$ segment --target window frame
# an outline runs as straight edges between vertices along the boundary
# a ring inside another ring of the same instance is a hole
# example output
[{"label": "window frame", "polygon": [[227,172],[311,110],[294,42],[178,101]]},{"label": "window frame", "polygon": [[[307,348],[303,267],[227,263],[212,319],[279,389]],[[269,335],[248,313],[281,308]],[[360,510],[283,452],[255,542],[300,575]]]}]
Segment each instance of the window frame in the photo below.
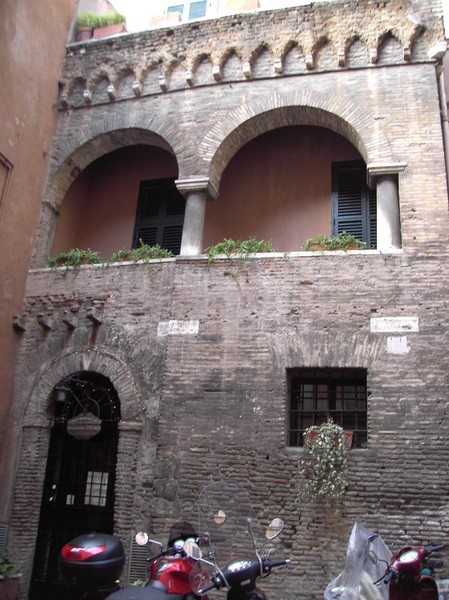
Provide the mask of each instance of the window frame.
[{"label": "window frame", "polygon": [[[176,0],[173,0],[167,3],[165,11],[166,15],[178,12],[181,16],[181,20],[184,22],[215,16],[217,13],[217,9],[218,5],[216,0],[185,0],[177,3]],[[204,14],[200,16],[191,16],[192,8],[194,4],[205,4],[205,9]],[[182,10],[173,10],[180,8]]]},{"label": "window frame", "polygon": [[[368,398],[367,369],[358,367],[299,367],[287,369],[287,447],[303,447],[303,433],[309,426],[318,425],[327,421],[328,417],[347,431],[353,431],[353,447],[366,447],[368,438]],[[304,386],[313,386],[306,390]]]}]

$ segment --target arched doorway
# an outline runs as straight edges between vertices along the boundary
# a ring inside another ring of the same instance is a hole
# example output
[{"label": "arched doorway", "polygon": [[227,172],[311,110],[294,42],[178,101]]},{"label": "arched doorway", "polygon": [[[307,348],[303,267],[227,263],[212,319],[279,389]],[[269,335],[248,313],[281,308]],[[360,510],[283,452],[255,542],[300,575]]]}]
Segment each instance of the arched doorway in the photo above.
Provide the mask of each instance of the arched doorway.
[{"label": "arched doorway", "polygon": [[107,377],[92,371],[81,371],[65,377],[54,387],[50,399],[50,407],[54,417],[54,423],[51,432],[31,583],[30,590],[30,600],[51,600],[60,597],[63,584],[58,570],[58,558],[60,550],[65,543],[78,535],[91,531],[114,532],[114,490],[118,440],[118,423],[120,419],[120,402],[115,388]]}]

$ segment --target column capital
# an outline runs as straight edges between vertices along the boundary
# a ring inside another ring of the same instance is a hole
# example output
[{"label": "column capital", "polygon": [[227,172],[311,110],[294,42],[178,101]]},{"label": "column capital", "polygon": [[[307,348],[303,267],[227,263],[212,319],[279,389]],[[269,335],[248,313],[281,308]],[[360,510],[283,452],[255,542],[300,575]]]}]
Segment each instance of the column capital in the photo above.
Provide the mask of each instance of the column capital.
[{"label": "column capital", "polygon": [[218,196],[218,191],[213,184],[210,179],[205,177],[206,178],[201,178],[181,179],[175,180],[175,184],[179,192],[186,198],[190,193],[198,192],[204,192],[208,198],[212,199],[216,199]]},{"label": "column capital", "polygon": [[408,164],[404,162],[398,162],[396,163],[369,163],[367,166],[367,171],[368,183],[369,187],[373,187],[376,179],[383,176],[397,175],[405,170]]}]

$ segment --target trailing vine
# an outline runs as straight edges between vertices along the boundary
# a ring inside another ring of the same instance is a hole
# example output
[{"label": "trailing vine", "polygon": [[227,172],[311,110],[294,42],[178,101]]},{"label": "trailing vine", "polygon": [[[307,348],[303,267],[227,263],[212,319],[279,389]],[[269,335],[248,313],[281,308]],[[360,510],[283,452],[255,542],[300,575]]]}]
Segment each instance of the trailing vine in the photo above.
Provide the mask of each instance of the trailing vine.
[{"label": "trailing vine", "polygon": [[304,445],[304,450],[301,462],[301,471],[306,481],[299,495],[300,500],[312,499],[311,500],[342,497],[347,488],[347,455],[348,449],[345,438],[345,433],[342,427],[332,422],[326,422],[319,426],[311,426],[303,433]]}]

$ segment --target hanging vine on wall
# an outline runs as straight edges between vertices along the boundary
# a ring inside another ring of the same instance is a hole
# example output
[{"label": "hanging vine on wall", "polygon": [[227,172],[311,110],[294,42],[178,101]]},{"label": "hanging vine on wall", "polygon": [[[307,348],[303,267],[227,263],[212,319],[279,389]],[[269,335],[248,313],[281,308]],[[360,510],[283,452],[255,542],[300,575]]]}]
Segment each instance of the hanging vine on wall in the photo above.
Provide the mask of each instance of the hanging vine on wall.
[{"label": "hanging vine on wall", "polygon": [[301,459],[301,472],[305,480],[299,496],[300,500],[310,500],[338,498],[344,494],[347,488],[347,453],[352,441],[352,433],[349,440],[347,433],[341,426],[329,421],[319,426],[311,426],[303,433],[304,449]]}]

